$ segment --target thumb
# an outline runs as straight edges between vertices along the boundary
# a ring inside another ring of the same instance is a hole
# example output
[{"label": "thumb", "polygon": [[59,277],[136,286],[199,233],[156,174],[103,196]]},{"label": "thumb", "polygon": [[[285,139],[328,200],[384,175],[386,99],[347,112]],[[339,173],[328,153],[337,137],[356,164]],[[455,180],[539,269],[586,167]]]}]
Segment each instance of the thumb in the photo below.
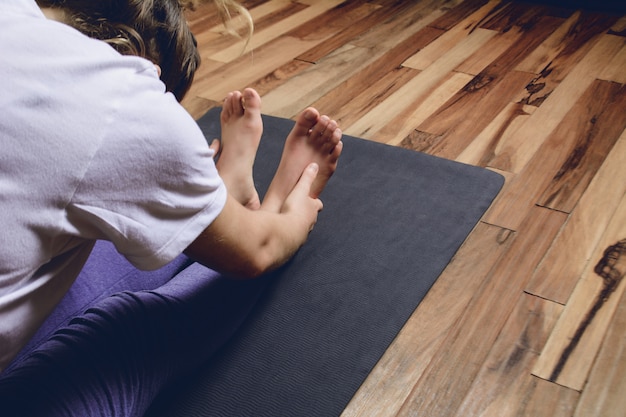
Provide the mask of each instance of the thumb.
[{"label": "thumb", "polygon": [[[291,193],[297,194],[303,197],[310,198],[310,193],[311,187],[319,171],[319,166],[315,163],[310,163],[304,170],[298,182]],[[316,198],[312,198],[312,201],[314,201],[317,212],[322,211],[323,205],[320,199]]]},{"label": "thumb", "polygon": [[295,188],[299,188],[308,195],[311,187],[319,171],[319,167],[317,163],[310,163],[304,170]]}]

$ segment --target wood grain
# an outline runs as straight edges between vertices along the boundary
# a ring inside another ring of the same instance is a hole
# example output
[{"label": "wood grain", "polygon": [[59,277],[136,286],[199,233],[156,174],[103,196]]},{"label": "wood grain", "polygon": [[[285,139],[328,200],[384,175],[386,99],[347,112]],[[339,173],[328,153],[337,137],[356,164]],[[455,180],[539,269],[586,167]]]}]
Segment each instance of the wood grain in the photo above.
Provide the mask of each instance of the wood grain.
[{"label": "wood grain", "polygon": [[374,138],[376,133],[386,125],[385,121],[395,117],[403,108],[416,102],[426,95],[456,67],[468,57],[480,49],[496,32],[478,29],[466,37],[459,43],[426,69],[419,74],[399,90],[360,119],[346,129],[346,133],[366,138]]},{"label": "wood grain", "polygon": [[[607,227],[607,228],[584,271],[558,322],[533,370],[533,374],[542,378],[579,391],[583,389],[593,362],[597,355],[603,339],[620,299],[626,288],[626,280],[621,280],[626,273],[626,193]],[[607,277],[603,272],[599,272],[597,266],[606,261],[606,249],[624,239],[624,250],[617,255],[620,257],[617,277]]]},{"label": "wood grain", "polygon": [[616,83],[607,83],[598,81],[595,88],[590,88],[594,97],[587,100],[587,108],[584,114],[579,113],[580,121],[587,124],[586,128],[580,133],[575,147],[538,200],[537,204],[568,213],[572,211],[602,163],[604,161],[622,132],[626,129],[626,86]]},{"label": "wood grain", "polygon": [[592,255],[626,191],[626,131],[624,131],[583,195],[576,208],[570,216],[562,230],[553,243],[541,264],[535,272],[526,290],[531,293],[560,303],[566,304],[587,263],[591,259]]},{"label": "wood grain", "polygon": [[221,50],[210,56],[213,60],[224,62],[230,62],[240,57],[243,51],[251,51],[276,39],[284,35],[285,32],[295,28],[312,19],[316,18],[325,12],[341,3],[343,0],[320,0],[307,7],[303,8],[292,14],[288,12],[288,16],[279,20],[280,24],[269,25],[265,28],[255,31],[255,35],[248,44],[244,40]]},{"label": "wood grain", "polygon": [[[313,103],[333,115],[336,120],[340,121],[342,126],[349,126],[387,98],[410,79],[417,75],[420,71],[401,67],[401,63],[414,51],[427,44],[441,34],[441,30],[427,26],[383,53],[375,60],[338,85],[335,89],[329,92]],[[400,80],[399,73],[410,73],[412,77]],[[394,80],[390,82],[383,79]]]},{"label": "wood grain", "polygon": [[[427,152],[451,159],[456,158],[476,135],[484,129],[492,120],[493,115],[498,113],[519,94],[532,79],[532,75],[512,70],[529,52],[533,50],[560,25],[563,19],[543,15],[531,24],[506,26],[507,31],[519,32],[520,39],[476,76],[470,84],[456,95],[416,129],[421,131],[442,136],[442,140],[437,143]],[[507,5],[497,13],[503,20],[505,15],[512,19],[510,13],[514,13],[516,9]],[[509,170],[509,167],[489,164],[503,170]],[[497,29],[504,23],[492,25]],[[488,27],[486,22],[484,28]]]},{"label": "wood grain", "polygon": [[606,339],[595,363],[574,415],[576,417],[620,417],[626,409],[626,396],[624,396],[623,389],[626,385],[626,340],[624,336],[626,332],[626,295],[622,294],[622,300],[618,303],[618,307],[613,320],[607,334]]},{"label": "wood grain", "polygon": [[422,142],[413,140],[412,135],[415,130],[415,126],[418,126],[454,95],[471,82],[472,76],[467,74],[456,72],[450,72],[446,78],[441,81],[437,87],[418,99],[411,105],[401,112],[381,129],[376,135],[375,140],[381,142],[396,145],[400,144],[403,148],[425,151],[432,145],[432,142],[425,142],[429,145],[426,145]]},{"label": "wood grain", "polygon": [[[317,61],[315,67],[301,73],[263,97],[265,111],[276,116],[291,117],[309,105],[340,86],[345,81],[354,77],[359,70],[379,63],[381,59],[393,59],[390,49],[395,52],[401,51],[402,56],[406,54],[406,48],[420,48],[420,43],[408,43],[406,39],[412,39],[416,33],[442,13],[435,7],[431,8],[421,5],[400,18],[391,20],[387,23],[394,26],[393,35],[386,37],[382,40],[373,36],[379,32],[376,30],[367,32],[352,42],[332,52],[322,59]],[[350,135],[349,127],[344,124],[344,131]],[[400,42],[405,50],[395,48]]]},{"label": "wood grain", "polygon": [[446,31],[438,38],[409,58],[403,64],[403,66],[419,70],[423,70],[427,68],[462,41],[472,32],[477,29],[482,20],[500,3],[500,0],[491,0],[479,8],[473,13]]},{"label": "wood grain", "polygon": [[[486,216],[489,222],[515,230],[525,216],[525,212],[534,206],[551,183],[553,178],[558,177],[560,172],[579,150],[584,154],[586,150],[577,146],[587,137],[592,136],[595,128],[594,120],[600,109],[606,105],[607,94],[602,92],[615,89],[609,83],[602,81],[590,82],[589,88],[569,108],[569,112],[562,117],[558,125],[552,129],[550,134],[533,154],[523,168],[504,189]],[[520,147],[515,150],[505,145],[499,151],[497,146],[496,151],[500,160],[517,161],[528,156],[521,157],[514,152],[526,152]],[[523,126],[517,132],[521,131],[530,124],[532,118],[543,109],[540,107],[524,120]],[[506,163],[507,167],[513,163]],[[608,97],[613,96],[609,92]],[[609,137],[609,141],[615,140]],[[595,175],[595,171],[589,174]],[[502,142],[497,145],[501,146]]]},{"label": "wood grain", "polygon": [[[500,334],[455,416],[459,417],[474,416],[514,417],[530,410],[529,400],[540,394],[538,380],[531,375],[532,368],[563,309],[561,305],[530,295],[522,295]],[[564,397],[552,395],[550,403],[542,401],[544,410],[548,408],[563,416],[571,415],[579,395],[568,393]]]},{"label": "wood grain", "polygon": [[531,114],[535,111],[536,107],[511,102],[486,126],[459,155],[456,159],[457,161],[480,166],[487,166],[489,161],[494,157],[500,139],[505,131],[518,129]]},{"label": "wood grain", "polygon": [[318,41],[305,41],[290,37],[281,37],[256,49],[253,54],[246,54],[205,74],[199,74],[193,83],[198,96],[212,100],[221,101],[229,91],[241,89],[272,72],[278,67],[284,65],[289,62],[303,50],[316,45]]},{"label": "wood grain", "polygon": [[615,36],[603,35],[589,52],[559,84],[558,86],[544,101],[547,105],[542,105],[517,131],[507,131],[501,141],[501,151],[488,165],[501,169],[516,172],[521,172],[546,138],[570,112],[572,104],[577,102],[587,89],[597,78],[602,70],[610,61],[612,56],[620,50],[624,43],[625,39]]}]

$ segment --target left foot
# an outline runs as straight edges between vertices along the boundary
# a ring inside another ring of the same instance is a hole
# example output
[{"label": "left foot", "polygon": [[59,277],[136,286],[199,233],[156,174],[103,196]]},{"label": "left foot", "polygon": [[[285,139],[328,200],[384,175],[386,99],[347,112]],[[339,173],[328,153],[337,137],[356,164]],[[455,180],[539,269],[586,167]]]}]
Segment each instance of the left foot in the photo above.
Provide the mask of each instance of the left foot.
[{"label": "left foot", "polygon": [[224,101],[220,118],[222,135],[220,149],[220,155],[216,165],[219,173],[225,183],[229,193],[244,206],[255,210],[260,208],[260,200],[253,179],[253,166],[263,130],[261,115],[261,98],[255,90],[248,88],[241,92],[237,91],[229,93]]}]

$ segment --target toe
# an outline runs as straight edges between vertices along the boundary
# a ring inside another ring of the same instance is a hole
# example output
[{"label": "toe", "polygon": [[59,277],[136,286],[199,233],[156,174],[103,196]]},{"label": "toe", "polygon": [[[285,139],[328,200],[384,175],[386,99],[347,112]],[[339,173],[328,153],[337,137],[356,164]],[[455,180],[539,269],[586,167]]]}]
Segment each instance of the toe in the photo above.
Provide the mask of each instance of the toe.
[{"label": "toe", "polygon": [[343,142],[339,141],[335,146],[330,153],[330,159],[331,163],[336,163],[339,158],[341,153],[343,149]]},{"label": "toe", "polygon": [[244,109],[249,110],[260,110],[261,106],[261,99],[257,91],[251,88],[246,88],[243,93],[242,98],[243,96]]},{"label": "toe", "polygon": [[335,127],[333,131],[332,130],[331,142],[335,144],[338,144],[341,140],[342,136],[342,132],[340,128],[335,124]]},{"label": "toe", "polygon": [[314,138],[318,138],[323,137],[328,126],[330,122],[330,120],[327,115],[322,115],[318,120],[311,130],[311,137]]},{"label": "toe", "polygon": [[296,120],[296,124],[293,129],[293,134],[300,136],[304,136],[308,135],[309,131],[315,127],[318,122],[319,118],[319,112],[315,108],[309,107],[299,114]]}]

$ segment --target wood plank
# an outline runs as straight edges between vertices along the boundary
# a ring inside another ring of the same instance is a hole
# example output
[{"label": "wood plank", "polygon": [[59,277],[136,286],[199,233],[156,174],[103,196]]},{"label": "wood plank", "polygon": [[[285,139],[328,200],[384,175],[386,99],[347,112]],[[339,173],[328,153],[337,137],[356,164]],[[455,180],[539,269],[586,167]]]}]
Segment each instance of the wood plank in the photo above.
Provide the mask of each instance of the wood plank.
[{"label": "wood plank", "polygon": [[517,233],[508,251],[494,267],[477,291],[465,312],[448,336],[422,376],[415,385],[410,395],[397,416],[448,416],[456,414],[503,326],[510,315],[528,280],[530,273],[536,266],[565,220],[565,214],[538,207],[535,207]]},{"label": "wood plank", "polygon": [[499,140],[502,136],[503,132],[510,129],[515,130],[535,111],[536,107],[515,103],[509,103],[493,120],[484,130],[479,133],[476,137],[459,155],[456,159],[457,161],[478,166],[486,166],[490,160],[494,157]]},{"label": "wood plank", "polygon": [[[421,375],[433,356],[437,353],[448,333],[458,320],[490,270],[514,240],[511,232],[491,225],[479,223],[438,279],[374,369],[359,389],[343,413],[342,417],[355,416],[394,416],[410,393],[412,385]],[[474,271],[470,276],[466,272],[470,267]]]},{"label": "wood plank", "polygon": [[378,131],[386,125],[386,121],[390,120],[403,110],[406,106],[415,102],[426,95],[456,67],[468,57],[480,49],[497,32],[481,29],[477,29],[425,70],[419,73],[416,77],[363,117],[347,128],[346,133],[356,136],[373,139]]},{"label": "wood plank", "polygon": [[247,46],[243,41],[223,49],[209,57],[212,59],[223,62],[231,62],[242,55],[242,50],[244,46],[246,51],[253,51],[262,46],[282,36],[287,32],[321,15],[330,9],[340,4],[344,0],[319,0],[310,6],[291,15],[262,30],[257,30]]},{"label": "wood plank", "polygon": [[194,5],[193,10],[189,9],[185,10],[185,15],[191,31],[196,35],[200,34],[208,27],[214,26],[220,23],[216,8],[214,6],[211,2],[205,2]]},{"label": "wood plank", "polygon": [[[239,64],[249,66],[250,62],[254,63],[254,56],[247,56],[243,55],[233,64],[227,65],[226,63],[217,61],[210,58],[210,56],[226,47],[234,45],[238,43],[241,44],[241,40],[227,31],[216,16],[214,26],[206,27],[199,32],[196,36],[199,50],[202,56],[202,60],[201,65],[196,74],[195,80],[204,80],[212,78],[221,71],[236,71],[240,68],[235,69]],[[274,23],[278,16],[283,16],[286,11],[292,10],[290,5],[302,6],[287,0],[271,0],[249,10],[255,22],[256,26],[264,27]],[[198,81],[193,83],[188,95],[200,95],[204,93],[206,89],[206,83]],[[236,89],[242,89],[250,84],[247,83],[243,85],[233,85],[228,89],[224,88],[223,91],[227,92]],[[192,14],[201,13],[202,8]],[[246,2],[251,3],[255,6],[254,2]],[[243,54],[243,45],[241,51]]]},{"label": "wood plank", "polygon": [[586,114],[582,115],[578,123],[585,123],[589,126],[583,130],[585,134],[580,136],[572,152],[537,201],[537,204],[568,213],[572,211],[599,168],[626,127],[626,86],[615,83],[597,83],[598,87],[593,89],[593,99],[588,105]]},{"label": "wood plank", "polygon": [[326,22],[320,19],[314,19],[291,33],[292,36],[297,37],[309,36],[309,33],[319,30],[331,31],[330,36],[324,36],[325,40],[324,42],[296,57],[296,59],[312,63],[316,62],[323,57],[342,46],[350,40],[368,30],[382,19],[392,16],[397,9],[389,7],[382,7],[378,5],[367,3],[363,4],[360,0],[354,0],[341,5],[333,9],[324,15],[327,20]]},{"label": "wood plank", "polygon": [[[237,18],[233,19],[229,24],[228,28],[223,25],[219,17],[215,16],[210,22],[206,22],[206,24],[212,23],[214,25],[205,27],[196,36],[199,50],[205,58],[224,63],[227,61],[222,60],[218,60],[212,57],[225,49],[237,46],[237,52],[242,55],[245,51],[244,41],[239,35],[237,31],[243,22]],[[288,0],[271,0],[250,9],[248,9],[253,20],[255,33],[256,33],[274,25],[279,21],[307,7],[301,3],[292,2]]]},{"label": "wood plank", "polygon": [[[552,48],[547,53],[547,57],[550,61],[543,60],[535,63],[536,68],[525,68],[539,74],[526,88],[526,92],[518,98],[521,103],[540,106],[543,102],[563,80],[575,66],[589,51],[598,40],[603,28],[607,28],[616,18],[612,16],[586,12],[582,13],[577,12],[568,20],[567,33],[559,33],[545,48]],[[563,29],[559,28],[555,33]]]},{"label": "wood plank", "polygon": [[289,31],[287,35],[299,38],[311,38],[316,37],[330,40],[345,29],[352,26],[363,26],[360,20],[365,18],[381,8],[381,6],[368,3],[364,3],[358,0],[347,0],[342,3],[326,11],[320,15]]},{"label": "wood plank", "polygon": [[567,37],[577,32],[573,31],[580,19],[581,12],[577,11],[570,16],[566,21],[549,36],[534,50],[516,66],[515,70],[528,72],[536,74],[540,74],[565,48],[568,43]]},{"label": "wood plank", "polygon": [[[604,100],[606,94],[602,93],[612,84],[604,81],[597,81],[592,83],[585,93],[570,107],[570,111],[566,114],[559,124],[541,145],[534,155],[524,167],[502,191],[487,213],[486,218],[490,223],[499,225],[515,230],[530,209],[538,200],[559,170],[575,151],[580,139],[590,136],[595,128],[593,119],[606,104]],[[506,153],[511,151],[510,147],[497,145],[496,152],[500,160],[506,159],[512,161],[518,159],[518,155]],[[524,121],[523,126],[527,126],[530,121],[543,107],[540,107]],[[506,163],[507,168],[515,163]]]},{"label": "wood plank", "polygon": [[[473,78],[465,87],[451,98],[423,123],[418,126],[418,131],[435,133],[438,139],[430,143],[429,147],[424,149],[425,152],[449,159],[456,159],[469,147],[482,132],[486,131],[493,122],[494,116],[500,113],[509,106],[511,100],[530,80],[532,75],[522,72],[512,71],[497,79],[489,77],[485,79],[482,74]],[[459,114],[450,110],[458,110],[462,107],[464,108],[465,117],[459,119]],[[493,138],[493,146],[500,140],[502,132],[498,132],[499,136]],[[451,124],[444,127],[446,120]],[[488,164],[489,160],[485,159],[484,166]]]},{"label": "wood plank", "polygon": [[[517,415],[522,416],[535,417],[539,416],[552,417],[567,417],[572,416],[581,393],[538,378],[533,377],[533,389],[530,395],[519,404],[520,409]],[[498,415],[494,413],[494,417]]]},{"label": "wood plank", "polygon": [[374,81],[366,84],[361,82],[362,78],[369,79],[361,74],[357,74],[323,96],[318,100],[312,103],[312,106],[317,108],[324,113],[331,115],[343,127],[353,123],[382,101],[383,101],[413,78],[419,71],[409,68],[404,68],[398,66],[377,78],[371,77]]},{"label": "wood plank", "polygon": [[[533,374],[539,377],[579,391],[583,389],[593,362],[598,352],[610,322],[617,308],[618,303],[626,289],[626,280],[622,280],[626,270],[626,194],[623,194],[621,202],[592,256],[592,261],[587,266],[554,330],[533,370]],[[608,272],[608,268],[600,265],[617,263],[616,275]],[[609,248],[623,240],[616,253],[609,253]]]},{"label": "wood plank", "polygon": [[[519,299],[511,315],[503,328],[472,386],[456,414],[457,417],[475,416],[514,417],[527,414],[528,400],[536,396],[540,381],[531,375],[532,368],[563,308],[560,304],[545,300],[525,293]],[[564,397],[554,395],[541,406],[543,416],[548,409],[554,412],[553,416],[571,416],[578,398],[578,393],[571,390],[564,390]]]},{"label": "wood plank", "polygon": [[275,116],[289,118],[298,113],[320,97],[332,91],[339,84],[351,75],[355,69],[364,65],[372,59],[367,49],[349,45],[335,51],[317,64],[296,75],[263,96],[264,111]]},{"label": "wood plank", "polygon": [[262,32],[271,28],[276,25],[281,25],[283,21],[308,8],[308,6],[300,1],[278,0],[271,0],[250,10],[254,25],[254,33]]},{"label": "wood plank", "polygon": [[583,272],[588,260],[592,258],[593,253],[616,210],[622,197],[626,192],[626,132],[625,130],[581,198],[576,208],[570,216],[537,270],[534,274],[526,290],[531,293],[560,303],[565,304],[569,298]]},{"label": "wood plank", "polygon": [[[592,39],[616,22],[617,17],[604,14],[576,11],[556,30],[518,65],[515,69],[519,71],[523,71],[540,74],[549,69],[551,74],[557,71],[561,74],[566,71],[585,54],[589,47],[593,44]],[[563,76],[562,75],[557,78],[556,85]],[[544,91],[544,95],[550,94]]]},{"label": "wood plank", "polygon": [[482,28],[504,32],[509,31],[516,27],[530,29],[541,22],[537,20],[540,16],[543,19],[552,20],[551,17],[562,22],[573,12],[573,10],[556,7],[551,6],[545,2],[530,4],[532,2],[518,1],[507,1],[502,3],[500,7],[481,24]]},{"label": "wood plank", "polygon": [[602,70],[623,45],[626,39],[611,35],[603,35],[588,53],[565,78],[544,102],[544,104],[527,119],[526,123],[517,130],[505,132],[501,141],[500,151],[488,165],[504,170],[515,172],[521,172],[532,157],[546,139],[570,112],[573,104],[577,102],[587,89],[597,78]]},{"label": "wood plank", "polygon": [[486,43],[480,52],[469,57],[454,70],[456,71],[476,76],[484,70],[496,60],[500,56],[513,46],[514,43],[519,41],[522,34],[520,31],[511,30],[513,31],[500,32]]},{"label": "wood plank", "polygon": [[[185,11],[186,16],[191,30],[194,34],[199,34],[208,29],[222,24],[213,1],[199,1],[194,3],[194,9]],[[261,4],[265,3],[269,0],[244,0],[238,2],[249,11],[255,8]]]},{"label": "wood plank", "polygon": [[603,72],[599,75],[599,79],[617,82],[619,83],[626,84],[626,45],[624,45],[621,50],[617,53],[605,68]]},{"label": "wood plank", "polygon": [[449,51],[460,42],[467,38],[469,34],[475,30],[482,21],[500,2],[500,0],[491,0],[467,17],[448,30],[441,36],[431,43],[409,58],[403,64],[403,66],[419,70],[423,70],[427,68]]},{"label": "wood plank", "polygon": [[[541,17],[532,25],[525,27],[512,27],[509,31],[516,31],[520,33],[519,41],[515,43],[479,74],[468,87],[462,90],[417,128],[421,131],[442,136],[441,140],[428,152],[449,159],[455,159],[473,139],[477,135],[492,121],[494,114],[498,114],[516,97],[533,78],[532,74],[518,72],[512,70],[518,63],[557,27],[561,24],[562,20],[551,17]],[[501,166],[495,166],[503,170]]]},{"label": "wood plank", "polygon": [[464,73],[452,72],[446,79],[442,80],[439,86],[409,105],[378,132],[373,140],[394,145],[399,145],[405,148],[421,151],[428,148],[422,141],[412,134],[415,130],[414,127],[417,126],[431,115],[454,95],[471,81],[472,76]]},{"label": "wood plank", "polygon": [[255,50],[254,55],[245,55],[206,74],[200,74],[194,81],[199,96],[210,100],[221,101],[229,91],[243,89],[289,62],[303,50],[315,45],[317,41],[308,41],[287,37],[281,37]]},{"label": "wood plank", "polygon": [[432,23],[431,27],[440,29],[444,31],[450,30],[462,20],[466,19],[470,15],[483,6],[490,0],[465,0],[455,5],[450,4],[449,9],[446,13]]},{"label": "wood plank", "polygon": [[[626,385],[626,340],[624,336],[626,332],[626,294],[623,294],[608,331],[607,335],[579,402],[574,417],[621,417],[626,409],[626,398],[623,389]],[[626,272],[626,267],[622,257],[622,275]]]},{"label": "wood plank", "polygon": [[262,97],[277,88],[292,78],[305,71],[311,69],[314,64],[296,59],[294,59],[277,68],[259,79],[249,84],[250,87],[255,89]]},{"label": "wood plank", "polygon": [[[270,114],[283,117],[291,117],[323,96],[329,93],[362,69],[376,62],[392,48],[401,43],[408,46],[404,41],[412,37],[443,12],[436,9],[432,9],[421,7],[415,9],[414,13],[402,18],[411,23],[402,29],[394,25],[384,24],[386,30],[390,30],[392,26],[396,28],[392,31],[387,33],[382,41],[372,42],[369,38],[371,32],[365,35],[357,41],[348,44],[320,60],[311,70],[299,74],[264,97],[264,107]],[[380,34],[380,26],[375,29]],[[394,47],[393,52],[399,51]]]},{"label": "wood plank", "polygon": [[[405,2],[391,1],[392,7],[400,12],[379,22],[375,22],[368,30],[348,42],[349,44],[361,47],[372,48],[378,45],[385,45],[386,48],[392,48],[427,27],[434,21],[446,13],[447,9],[441,1],[433,0],[426,0],[418,2]],[[453,0],[449,2],[451,6],[464,0]],[[442,30],[438,30],[437,33],[442,33]],[[414,48],[411,53],[415,52]]]},{"label": "wood plank", "polygon": [[379,56],[375,61],[363,67],[316,101],[312,105],[325,111],[338,121],[342,127],[349,126],[396,91],[401,86],[417,75],[418,71],[408,68],[401,68],[400,63],[417,48],[427,44],[441,34],[441,30],[427,26],[425,27]]},{"label": "wood plank", "polygon": [[626,16],[621,16],[616,22],[610,29],[608,33],[620,36],[626,36]]}]

